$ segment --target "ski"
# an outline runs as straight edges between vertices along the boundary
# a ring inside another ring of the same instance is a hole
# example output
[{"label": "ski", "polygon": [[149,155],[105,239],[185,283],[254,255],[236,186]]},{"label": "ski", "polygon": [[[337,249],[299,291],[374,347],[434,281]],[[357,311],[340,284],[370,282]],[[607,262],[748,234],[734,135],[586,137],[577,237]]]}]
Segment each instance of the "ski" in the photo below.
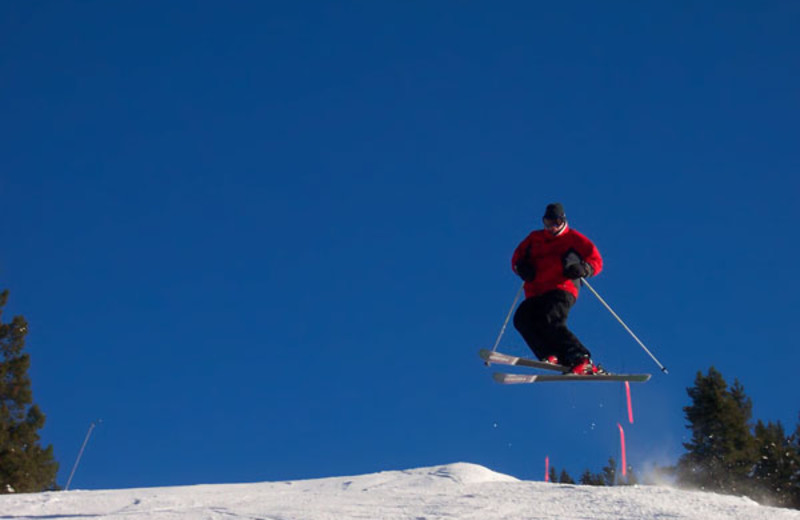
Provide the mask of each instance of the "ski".
[{"label": "ski", "polygon": [[499,373],[499,372],[492,375],[495,381],[502,384],[521,384],[543,382],[570,381],[594,381],[598,382],[607,381],[647,382],[651,376],[650,374],[605,374],[589,375],[567,374],[554,375],[554,374],[533,374]]},{"label": "ski", "polygon": [[514,356],[482,348],[479,352],[480,357],[489,364],[493,363],[497,364],[529,367],[534,368],[554,371],[562,373],[569,371],[569,367],[543,362],[528,358]]},{"label": "ski", "polygon": [[560,374],[538,374],[494,373],[494,380],[502,384],[520,384],[540,382],[571,381],[615,381],[646,382],[651,378],[651,374],[620,374],[606,373],[591,375],[585,375],[571,374],[568,367],[561,365],[556,365],[529,358],[514,356],[482,348],[479,352],[480,357],[489,364],[498,364],[514,366],[521,366],[558,372]]}]

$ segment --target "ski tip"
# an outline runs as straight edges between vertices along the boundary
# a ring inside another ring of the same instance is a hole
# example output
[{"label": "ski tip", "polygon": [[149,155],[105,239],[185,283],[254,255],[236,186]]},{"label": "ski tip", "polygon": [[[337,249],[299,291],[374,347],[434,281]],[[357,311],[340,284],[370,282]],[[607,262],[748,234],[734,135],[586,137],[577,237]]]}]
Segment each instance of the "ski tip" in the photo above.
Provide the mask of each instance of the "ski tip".
[{"label": "ski tip", "polygon": [[652,376],[651,374],[627,374],[629,375],[622,374],[621,376],[628,378],[624,380],[635,383],[641,383],[646,382],[650,380]]},{"label": "ski tip", "polygon": [[509,373],[505,373],[495,372],[493,375],[493,379],[497,382],[503,384],[531,383],[537,380],[540,377],[537,375],[525,374]]},{"label": "ski tip", "polygon": [[498,383],[505,384],[509,383],[512,375],[511,374],[496,372],[494,374],[493,372],[493,377],[494,381]]}]

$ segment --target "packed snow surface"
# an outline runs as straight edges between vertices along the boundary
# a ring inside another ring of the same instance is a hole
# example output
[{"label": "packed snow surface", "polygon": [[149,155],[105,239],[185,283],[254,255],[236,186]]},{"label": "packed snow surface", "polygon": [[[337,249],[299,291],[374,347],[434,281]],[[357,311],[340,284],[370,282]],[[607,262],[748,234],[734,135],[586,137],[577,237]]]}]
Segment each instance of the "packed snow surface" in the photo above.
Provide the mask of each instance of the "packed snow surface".
[{"label": "packed snow surface", "polygon": [[355,476],[296,481],[115,490],[56,492],[0,496],[0,520],[13,519],[188,519],[339,520],[350,519],[395,520],[472,519],[481,520],[510,519],[683,519],[800,520],[800,511],[761,506],[746,498],[649,486],[621,487],[596,487],[521,481],[474,464],[457,463],[442,466]]}]

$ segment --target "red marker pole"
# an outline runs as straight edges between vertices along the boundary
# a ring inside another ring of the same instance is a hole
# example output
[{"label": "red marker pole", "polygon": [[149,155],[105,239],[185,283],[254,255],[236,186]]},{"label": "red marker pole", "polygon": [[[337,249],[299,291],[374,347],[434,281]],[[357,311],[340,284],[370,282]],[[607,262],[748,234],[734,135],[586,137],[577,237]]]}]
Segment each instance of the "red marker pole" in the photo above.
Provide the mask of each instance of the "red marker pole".
[{"label": "red marker pole", "polygon": [[625,386],[627,399],[627,403],[629,423],[632,424],[634,423],[632,407],[631,394],[630,385],[628,381],[625,381]]},{"label": "red marker pole", "polygon": [[545,461],[545,482],[549,482],[550,478],[549,477],[549,456],[546,456]]},{"label": "red marker pole", "polygon": [[626,477],[627,469],[626,455],[625,440],[624,431],[622,425],[618,422],[618,426],[620,434],[621,449],[622,465],[622,475]]}]

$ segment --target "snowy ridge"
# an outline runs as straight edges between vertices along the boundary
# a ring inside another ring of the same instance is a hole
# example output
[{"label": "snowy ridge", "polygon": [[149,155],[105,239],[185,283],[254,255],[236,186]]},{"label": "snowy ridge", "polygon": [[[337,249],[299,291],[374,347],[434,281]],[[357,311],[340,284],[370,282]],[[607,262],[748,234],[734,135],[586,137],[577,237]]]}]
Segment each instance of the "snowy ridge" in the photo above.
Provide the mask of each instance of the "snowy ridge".
[{"label": "snowy ridge", "polygon": [[108,519],[210,519],[315,520],[370,519],[379,520],[429,520],[451,518],[482,520],[517,519],[628,519],[757,520],[800,520],[800,511],[765,507],[745,498],[648,486],[606,488],[521,481],[474,464],[458,463],[403,471],[390,471],[358,476],[279,482],[95,491],[77,491],[0,496],[0,520],[93,518]]}]

